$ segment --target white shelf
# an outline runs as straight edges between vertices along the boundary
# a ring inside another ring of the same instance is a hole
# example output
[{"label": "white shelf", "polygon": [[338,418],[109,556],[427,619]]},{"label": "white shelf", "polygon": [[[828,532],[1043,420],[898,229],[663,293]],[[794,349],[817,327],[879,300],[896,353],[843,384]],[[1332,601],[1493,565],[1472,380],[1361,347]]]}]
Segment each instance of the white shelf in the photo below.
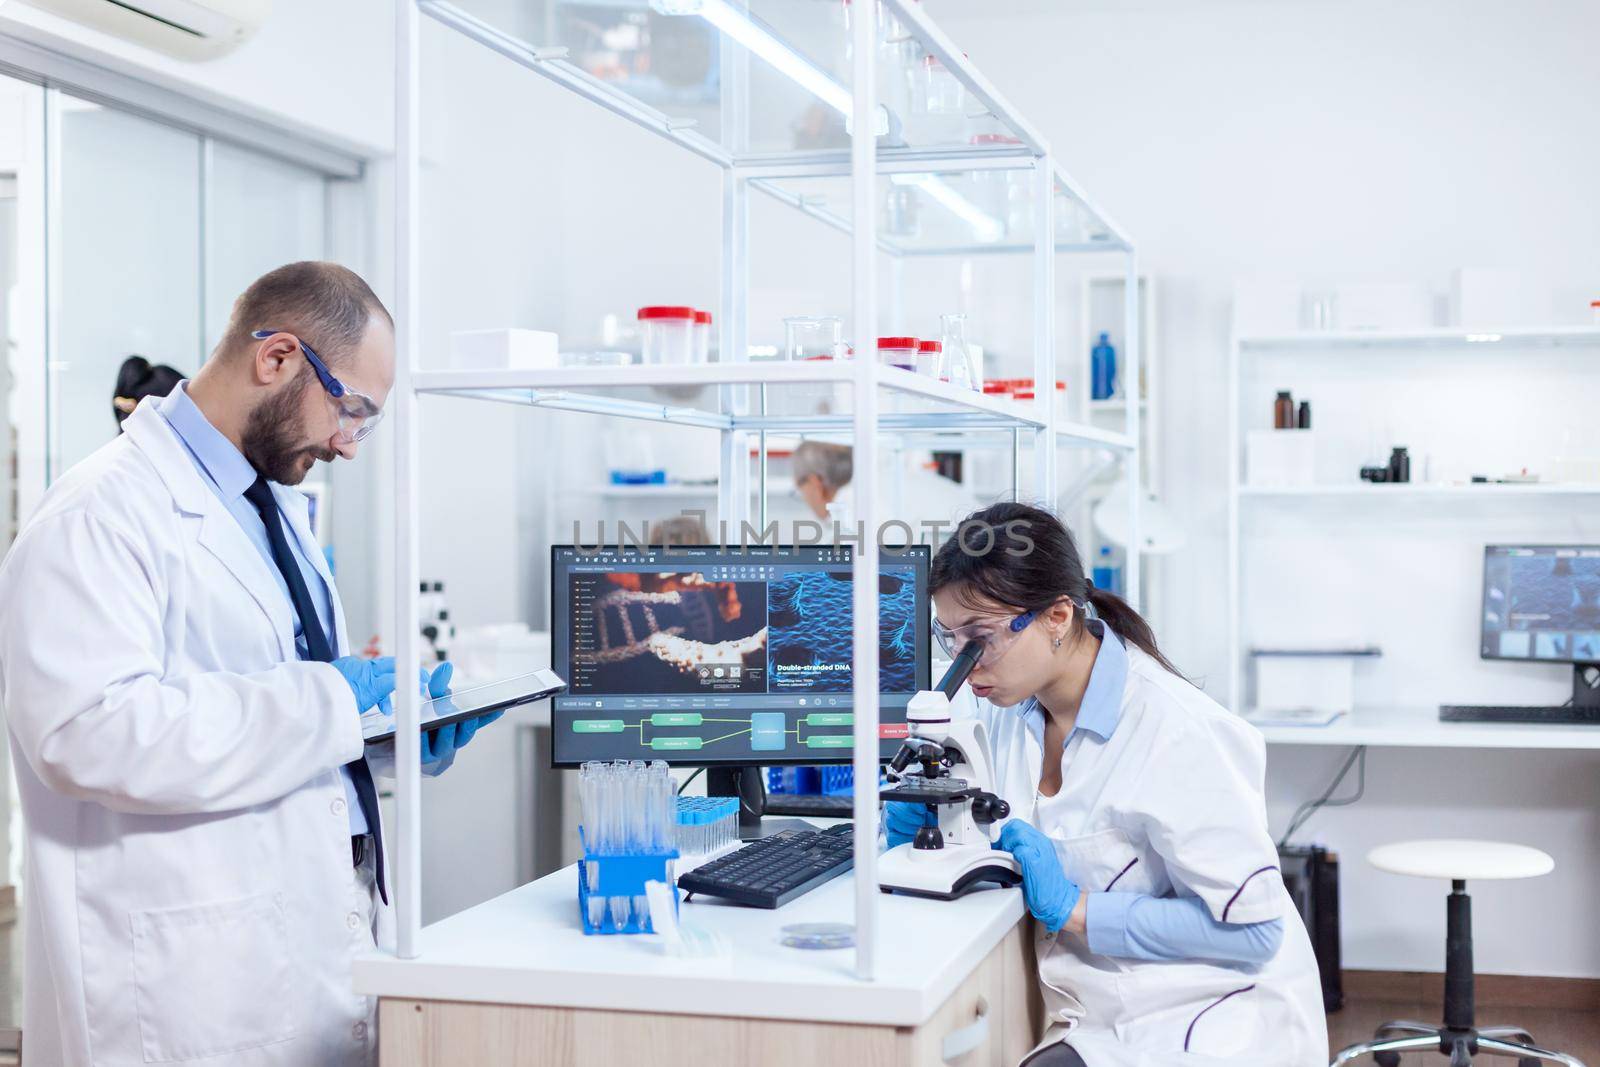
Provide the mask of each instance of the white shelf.
[{"label": "white shelf", "polygon": [[563,497],[590,497],[597,496],[628,499],[641,498],[714,497],[718,495],[717,484],[695,485],[669,484],[605,484],[592,489],[571,489],[563,491]]},{"label": "white shelf", "polygon": [[1279,726],[1259,728],[1269,744],[1313,746],[1352,746],[1448,748],[1600,750],[1600,726],[1518,724],[1512,723],[1440,723],[1437,708],[1414,708],[1358,709],[1326,726]]},{"label": "white shelf", "polygon": [[1239,348],[1246,350],[1278,349],[1283,350],[1425,348],[1452,349],[1466,347],[1555,347],[1600,346],[1600,326],[1566,326],[1536,328],[1524,327],[1500,330],[1466,330],[1458,327],[1403,330],[1304,331],[1271,335],[1243,335],[1238,338]]},{"label": "white shelf", "polygon": [[1600,495],[1600,484],[1542,483],[1520,484],[1385,484],[1353,483],[1349,484],[1277,487],[1241,486],[1238,491],[1241,498],[1266,500],[1335,498],[1342,500],[1357,498],[1388,499],[1504,497],[1576,497]]},{"label": "white shelf", "polygon": [[[411,380],[417,393],[498,401],[725,430],[766,430],[792,433],[849,431],[854,424],[852,415],[761,415],[723,411],[721,396],[703,397],[704,403],[669,404],[630,396],[607,395],[604,391],[650,388],[682,389],[689,397],[715,386],[764,386],[781,389],[820,384],[844,385],[855,381],[856,369],[851,362],[810,361],[533,369],[456,370],[417,371]],[[1035,409],[891,367],[875,366],[871,378],[887,393],[879,423],[885,429],[917,430],[1010,429],[1037,431],[1046,426]],[[1128,452],[1132,445],[1125,434],[1090,425],[1062,422],[1055,427],[1059,447],[1095,447]]]},{"label": "white shelf", "polygon": [[[848,35],[821,4],[801,4],[777,27],[733,9],[741,30],[724,26],[707,40],[722,72],[714,98],[663,95],[641,80],[595,75],[559,20],[530,43],[446,0],[402,0],[396,21],[396,334],[401,353],[396,384],[398,435],[395,465],[395,606],[400,660],[421,658],[416,627],[419,472],[416,426],[432,404],[417,404],[420,395],[445,396],[709,429],[720,433],[720,499],[730,521],[749,513],[749,436],[810,434],[853,442],[860,470],[873,471],[878,453],[929,433],[963,433],[1001,441],[1012,449],[1013,488],[1021,494],[1022,453],[1031,447],[1037,496],[1055,490],[1059,447],[1107,450],[1139,470],[1140,440],[1105,426],[1055,423],[1052,394],[1025,408],[900,370],[863,363],[721,363],[695,366],[565,367],[546,370],[423,370],[417,346],[422,155],[419,131],[421,18],[426,16],[515,64],[721,168],[725,191],[716,346],[728,354],[749,352],[749,198],[753,188],[786,196],[801,180],[849,176],[849,200],[794,203],[822,223],[852,231],[850,315],[867,338],[884,319],[873,283],[879,253],[933,255],[1031,251],[1034,300],[1032,358],[1035,379],[1052,381],[1057,371],[1056,252],[1123,253],[1130,279],[1137,269],[1133,243],[1058,166],[1047,145],[932,21],[918,0],[859,4]],[[858,108],[847,87],[878,81],[873,21],[891,16],[920,49],[956,77],[986,130],[1012,134],[994,140],[906,125],[901,148],[879,144],[872,120],[895,117]],[[1003,248],[982,243],[994,227],[981,225],[926,246],[897,246],[879,231],[874,198],[898,177],[950,213],[973,222],[953,193],[952,175],[1014,173],[1031,198],[1031,233],[1009,232]],[[891,980],[899,968],[875,958],[873,947],[904,941],[893,921],[879,922],[879,894],[874,891],[876,806],[861,796],[853,887],[843,879],[806,899],[833,902],[830,919],[853,910],[860,938],[852,978],[833,953],[842,1001],[858,1011],[875,972]],[[416,759],[403,757],[398,768],[395,864],[396,950],[401,957],[423,951],[448,967],[454,939],[422,941],[420,896],[421,782]],[[849,120],[850,139],[821,149],[795,143],[785,106],[817,107],[753,61],[779,52],[812,69],[802,77],[777,67]],[[857,675],[856,774],[871,776],[877,696],[864,672]],[[856,556],[855,647],[872,647],[876,594],[867,553]],[[1127,380],[1138,383],[1145,329],[1131,316],[1122,364]],[[415,744],[416,696],[405,690],[395,699],[403,745]],[[872,402],[850,414],[780,415],[751,413],[845,407],[859,382]],[[637,938],[581,939],[584,959],[600,960],[601,940],[631,951]],[[571,934],[570,884],[550,898]],[[1136,559],[1127,571],[1131,598],[1138,602],[1141,571]],[[686,4],[681,28],[703,29]],[[679,486],[644,487],[654,495],[679,495]],[[595,987],[614,996],[617,982],[608,974]],[[761,999],[782,1005],[786,991]],[[929,911],[963,908],[962,900]],[[565,967],[553,982],[570,981]]]},{"label": "white shelf", "polygon": [[[1091,413],[1103,412],[1110,413],[1124,413],[1127,408],[1127,402],[1125,397],[1114,397],[1109,399],[1095,400],[1091,399],[1088,403],[1088,407]],[[1141,411],[1148,409],[1149,404],[1147,398],[1140,398],[1139,405]]]}]

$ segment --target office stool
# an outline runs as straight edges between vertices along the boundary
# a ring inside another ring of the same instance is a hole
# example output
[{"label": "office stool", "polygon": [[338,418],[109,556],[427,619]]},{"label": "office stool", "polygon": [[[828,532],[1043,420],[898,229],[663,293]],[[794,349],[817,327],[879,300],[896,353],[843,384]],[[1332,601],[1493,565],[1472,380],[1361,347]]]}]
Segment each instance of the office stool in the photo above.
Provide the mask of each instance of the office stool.
[{"label": "office stool", "polygon": [[1401,1052],[1433,1049],[1450,1058],[1450,1067],[1470,1067],[1474,1056],[1516,1057],[1520,1067],[1551,1063],[1585,1067],[1576,1057],[1538,1047],[1530,1033],[1516,1026],[1476,1027],[1470,898],[1466,892],[1467,880],[1502,880],[1543,876],[1555,868],[1553,858],[1538,849],[1514,844],[1468,840],[1429,840],[1394,843],[1374,849],[1367,857],[1372,866],[1388,873],[1450,880],[1452,888],[1447,900],[1447,935],[1443,1025],[1397,1020],[1378,1028],[1373,1040],[1345,1048],[1335,1058],[1329,1067],[1339,1067],[1369,1053],[1381,1067],[1398,1067]]}]

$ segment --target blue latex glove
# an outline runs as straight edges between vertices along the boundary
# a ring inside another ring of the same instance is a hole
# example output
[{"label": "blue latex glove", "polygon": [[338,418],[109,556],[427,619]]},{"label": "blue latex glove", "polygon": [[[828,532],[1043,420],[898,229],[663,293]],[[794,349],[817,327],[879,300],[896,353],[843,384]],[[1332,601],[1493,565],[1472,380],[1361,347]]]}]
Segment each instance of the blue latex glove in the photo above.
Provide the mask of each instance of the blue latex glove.
[{"label": "blue latex glove", "polygon": [[936,825],[936,819],[923,803],[892,801],[885,805],[884,823],[890,848],[912,841],[917,830],[922,827]]},{"label": "blue latex glove", "polygon": [[[496,711],[486,715],[449,724],[430,731],[423,731],[421,742],[421,761],[424,765],[441,764],[446,768],[453,761],[456,752],[468,743],[479,728],[495,721],[503,715],[503,711]],[[448,695],[450,681],[453,674],[453,664],[446,662],[436,667],[430,674],[426,669],[419,669],[419,684],[427,697],[436,698]]]},{"label": "blue latex glove", "polygon": [[1069,918],[1081,895],[1081,888],[1069,879],[1063,869],[1053,843],[1046,835],[1024,820],[1012,819],[1003,827],[997,847],[1015,856],[1022,871],[1025,901],[1031,914],[1052,933],[1059,931]]},{"label": "blue latex glove", "polygon": [[381,657],[374,659],[355,657],[342,657],[332,661],[331,665],[342,674],[354,694],[359,713],[364,713],[375,707],[388,708],[389,698],[395,687],[395,661],[393,657]]}]

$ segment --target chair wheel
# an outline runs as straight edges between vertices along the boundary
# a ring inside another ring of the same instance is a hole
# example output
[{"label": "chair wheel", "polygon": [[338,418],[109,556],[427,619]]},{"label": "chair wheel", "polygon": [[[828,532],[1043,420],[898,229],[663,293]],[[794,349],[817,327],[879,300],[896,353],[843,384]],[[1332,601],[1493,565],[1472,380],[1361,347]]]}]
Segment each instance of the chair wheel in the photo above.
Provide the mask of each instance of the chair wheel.
[{"label": "chair wheel", "polygon": [[1390,1051],[1379,1051],[1374,1054],[1374,1061],[1381,1067],[1399,1067],[1401,1060],[1399,1052]]}]

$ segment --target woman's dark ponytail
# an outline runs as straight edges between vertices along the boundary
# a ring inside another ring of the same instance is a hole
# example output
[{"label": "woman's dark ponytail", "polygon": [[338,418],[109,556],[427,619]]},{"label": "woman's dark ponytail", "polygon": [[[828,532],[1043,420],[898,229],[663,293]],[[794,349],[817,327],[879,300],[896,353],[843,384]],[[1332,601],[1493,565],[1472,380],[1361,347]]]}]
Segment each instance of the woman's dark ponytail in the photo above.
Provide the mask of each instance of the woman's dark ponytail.
[{"label": "woman's dark ponytail", "polygon": [[119,427],[135,409],[139,401],[148,396],[166,397],[183,377],[182,373],[167,365],[154,365],[142,356],[132,354],[120,365],[114,386],[113,411]]},{"label": "woman's dark ponytail", "polygon": [[1173,674],[1181,674],[1159,649],[1153,630],[1145,619],[1126,601],[1114,593],[1095,587],[1090,583],[1086,597],[1096,616],[1105,622],[1112,630],[1126,641],[1139,648]]},{"label": "woman's dark ponytail", "polygon": [[969,515],[939,550],[931,565],[930,592],[952,587],[979,598],[1026,611],[1041,612],[1065,597],[1078,605],[1089,604],[1110,629],[1175,675],[1180,673],[1160,650],[1151,627],[1130,604],[1114,593],[1094,587],[1086,573],[1072,533],[1050,511],[1020,503],[999,503]]}]

